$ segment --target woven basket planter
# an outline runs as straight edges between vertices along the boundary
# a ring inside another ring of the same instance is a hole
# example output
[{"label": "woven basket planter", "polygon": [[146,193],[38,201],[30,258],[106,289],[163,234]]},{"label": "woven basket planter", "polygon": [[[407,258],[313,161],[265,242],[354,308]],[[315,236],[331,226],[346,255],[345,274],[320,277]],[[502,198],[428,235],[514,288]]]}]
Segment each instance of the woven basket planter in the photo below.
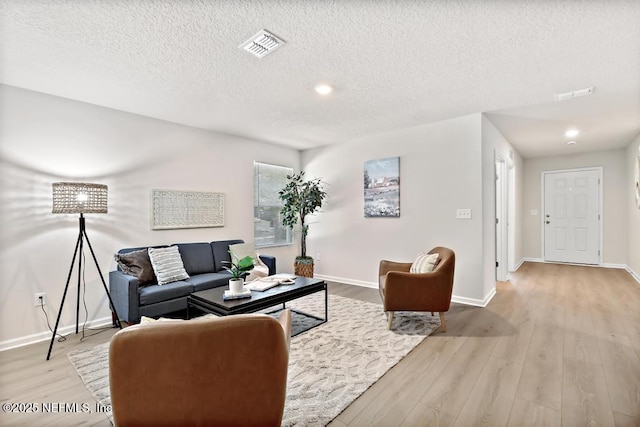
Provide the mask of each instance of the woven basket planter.
[{"label": "woven basket planter", "polygon": [[312,278],[314,274],[314,265],[313,260],[296,260],[294,264],[294,274],[298,276],[307,277]]}]

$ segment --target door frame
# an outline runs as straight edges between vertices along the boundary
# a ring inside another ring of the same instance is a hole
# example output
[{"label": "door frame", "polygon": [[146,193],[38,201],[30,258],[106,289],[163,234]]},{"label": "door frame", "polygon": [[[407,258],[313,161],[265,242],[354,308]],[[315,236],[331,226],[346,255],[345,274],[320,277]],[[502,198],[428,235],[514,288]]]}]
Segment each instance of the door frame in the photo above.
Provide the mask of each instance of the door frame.
[{"label": "door frame", "polygon": [[598,191],[598,209],[599,221],[598,231],[599,235],[598,260],[598,266],[602,266],[604,252],[603,248],[604,234],[603,195],[604,184],[603,173],[603,166],[599,166],[595,167],[590,167],[567,169],[541,171],[541,204],[540,221],[541,243],[541,258],[543,262],[553,262],[551,261],[546,261],[545,230],[545,178],[547,174],[564,173],[571,172],[597,171],[599,180]]},{"label": "door frame", "polygon": [[[494,174],[497,181],[498,169],[502,178],[499,189],[497,185],[494,185],[495,196],[494,201],[494,218],[501,217],[501,222],[495,224],[494,232],[495,240],[495,259],[498,264],[495,270],[495,276],[497,281],[509,281],[509,253],[511,249],[510,242],[510,231],[513,227],[509,224],[512,205],[510,199],[509,189],[512,184],[510,182],[510,171],[514,166],[506,161],[499,155],[495,155],[494,162]],[[501,239],[498,242],[498,230],[500,230]],[[501,208],[498,214],[498,201],[500,201]]]},{"label": "door frame", "polygon": [[508,242],[507,264],[508,272],[512,272],[515,271],[516,260],[515,259],[515,253],[516,243],[515,228],[518,222],[516,218],[516,189],[515,166],[512,161],[507,161],[507,173],[508,177],[507,182],[507,194],[508,204],[507,208],[508,212],[507,232]]}]

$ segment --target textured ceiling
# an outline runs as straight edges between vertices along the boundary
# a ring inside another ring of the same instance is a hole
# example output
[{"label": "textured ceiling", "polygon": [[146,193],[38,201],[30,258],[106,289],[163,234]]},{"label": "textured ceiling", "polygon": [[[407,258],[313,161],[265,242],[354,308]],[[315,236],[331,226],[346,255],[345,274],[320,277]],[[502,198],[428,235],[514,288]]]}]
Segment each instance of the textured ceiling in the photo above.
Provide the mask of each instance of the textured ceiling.
[{"label": "textured ceiling", "polygon": [[[144,1],[0,0],[0,82],[6,84],[201,128],[256,138],[301,149],[351,141],[363,136],[484,111],[525,157],[625,146],[640,132],[640,1],[487,1],[403,1],[187,0]],[[264,59],[257,59],[237,47],[261,29],[268,29],[288,43]],[[595,85],[594,96],[553,103],[553,94]],[[575,146],[567,148],[562,135],[567,126],[579,126],[585,139]],[[317,82],[330,82],[337,90],[325,98],[312,91]]]}]

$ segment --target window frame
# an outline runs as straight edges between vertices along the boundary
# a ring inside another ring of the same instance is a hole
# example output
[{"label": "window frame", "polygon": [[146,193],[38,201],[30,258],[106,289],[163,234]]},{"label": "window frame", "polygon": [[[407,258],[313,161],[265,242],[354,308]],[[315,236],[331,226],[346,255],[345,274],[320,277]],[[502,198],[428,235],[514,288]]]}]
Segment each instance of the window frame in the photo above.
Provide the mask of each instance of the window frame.
[{"label": "window frame", "polygon": [[[260,166],[277,169],[283,169],[283,175],[281,178],[283,182],[281,188],[284,188],[286,176],[294,174],[294,169],[291,167],[256,161],[254,161],[254,199],[253,203],[254,213],[254,225],[253,229],[254,237],[254,244],[256,248],[263,248],[289,246],[294,245],[293,232],[289,227],[283,226],[279,219],[279,212],[283,204],[276,192],[275,196],[279,202],[275,205],[266,205],[260,204],[260,191],[261,183]],[[273,240],[271,242],[261,243],[261,237],[258,232],[257,227],[260,221],[271,221],[270,227],[274,230],[272,235],[267,237]],[[260,210],[270,209],[273,212],[277,212],[278,219],[265,217],[260,214]],[[285,233],[285,239],[277,240],[276,238],[278,233]]]}]

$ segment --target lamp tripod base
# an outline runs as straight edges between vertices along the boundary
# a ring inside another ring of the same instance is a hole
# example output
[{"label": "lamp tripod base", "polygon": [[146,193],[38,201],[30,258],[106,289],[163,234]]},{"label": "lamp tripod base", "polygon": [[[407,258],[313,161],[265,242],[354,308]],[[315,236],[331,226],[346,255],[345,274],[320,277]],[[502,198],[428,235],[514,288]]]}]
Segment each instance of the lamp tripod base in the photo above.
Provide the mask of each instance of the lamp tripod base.
[{"label": "lamp tripod base", "polygon": [[50,360],[52,348],[56,337],[59,324],[70,282],[74,266],[76,262],[76,258],[78,258],[78,276],[77,293],[76,316],[76,324],[75,333],[79,333],[79,317],[80,299],[81,281],[82,283],[83,246],[85,239],[89,248],[109,302],[112,313],[112,318],[113,326],[122,329],[121,323],[106,284],[87,234],[86,235],[85,218],[81,212],[79,220],[79,232],[75,248],[64,291],[55,326],[52,335],[48,351],[46,360]]}]

